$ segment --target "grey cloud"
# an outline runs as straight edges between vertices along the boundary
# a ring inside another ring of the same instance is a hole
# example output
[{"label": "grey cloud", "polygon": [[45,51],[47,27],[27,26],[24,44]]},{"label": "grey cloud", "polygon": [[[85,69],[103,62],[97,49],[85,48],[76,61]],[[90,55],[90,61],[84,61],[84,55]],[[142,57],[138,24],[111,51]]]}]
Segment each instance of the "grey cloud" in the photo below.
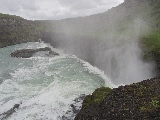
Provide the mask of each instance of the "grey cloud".
[{"label": "grey cloud", "polygon": [[122,0],[86,0],[88,1],[84,0],[77,1],[73,0],[59,0],[60,4],[62,4],[64,6],[69,7],[73,9],[92,9],[102,6],[109,6],[112,5],[110,6],[117,4],[117,5],[122,2],[124,1]]},{"label": "grey cloud", "polygon": [[1,0],[0,3],[0,9],[3,11],[12,11],[10,12],[14,11],[18,11],[20,8],[20,7],[17,3],[13,2],[13,3],[9,0]]},{"label": "grey cloud", "polygon": [[110,8],[119,4],[123,2],[125,0],[78,0],[80,1],[72,0],[0,0],[0,12],[3,13],[12,14],[16,15],[21,16],[28,19],[61,19],[75,17],[84,16],[98,13],[107,11]]},{"label": "grey cloud", "polygon": [[28,9],[29,10],[33,10],[34,11],[40,9],[39,6],[37,6],[35,2],[32,0],[26,0],[22,2],[21,0],[21,8],[27,10]]},{"label": "grey cloud", "polygon": [[13,0],[15,1],[11,0],[1,0],[0,3],[0,12],[10,14],[18,15],[23,17],[23,16],[28,13],[25,12],[34,12],[39,9],[35,2],[32,0],[24,0],[26,1],[19,0]]},{"label": "grey cloud", "polygon": [[59,0],[60,4],[64,6],[69,7],[72,9],[90,9],[95,7],[95,2],[92,0],[86,0],[88,1],[84,0],[79,1],[71,0]]}]

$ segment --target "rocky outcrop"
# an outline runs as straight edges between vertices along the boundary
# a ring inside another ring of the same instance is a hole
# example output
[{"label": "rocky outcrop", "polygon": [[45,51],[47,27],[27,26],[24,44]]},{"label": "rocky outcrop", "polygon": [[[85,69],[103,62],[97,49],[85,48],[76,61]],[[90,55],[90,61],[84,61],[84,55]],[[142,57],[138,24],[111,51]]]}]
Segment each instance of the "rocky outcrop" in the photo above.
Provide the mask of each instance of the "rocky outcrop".
[{"label": "rocky outcrop", "polygon": [[20,105],[21,104],[15,104],[14,107],[7,111],[1,114],[0,113],[0,118],[1,120],[5,120],[15,112],[16,112],[16,109],[18,109]]},{"label": "rocky outcrop", "polygon": [[86,95],[85,94],[81,94],[79,97],[75,98],[73,102],[70,106],[70,109],[66,111],[66,113],[62,116],[62,120],[69,120],[74,119],[75,116],[78,112],[79,114],[80,108],[81,110],[81,105],[80,105],[84,99]]},{"label": "rocky outcrop", "polygon": [[59,54],[51,50],[51,48],[47,47],[43,48],[35,49],[24,49],[18,50],[10,54],[12,58],[13,57],[17,57],[24,58],[28,58],[32,57],[35,53],[42,51],[48,51],[50,55],[59,55]]},{"label": "rocky outcrop", "polygon": [[77,115],[75,119],[76,120],[160,120],[160,78],[154,78],[150,80],[145,80],[141,82],[132,84],[131,85],[121,86],[117,88],[112,89],[109,93],[105,95],[103,100],[99,103],[95,104],[91,104],[86,107],[82,107],[81,111]]}]

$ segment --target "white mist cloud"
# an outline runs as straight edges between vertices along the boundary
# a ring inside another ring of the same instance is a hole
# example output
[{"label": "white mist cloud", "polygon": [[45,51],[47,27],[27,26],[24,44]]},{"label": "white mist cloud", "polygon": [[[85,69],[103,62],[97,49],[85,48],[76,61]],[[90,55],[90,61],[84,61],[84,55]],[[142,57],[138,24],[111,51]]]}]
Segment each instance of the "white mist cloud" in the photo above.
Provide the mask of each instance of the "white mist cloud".
[{"label": "white mist cloud", "polygon": [[74,0],[24,0],[0,0],[0,13],[11,14],[18,15],[16,16],[21,16],[27,19],[61,19],[73,17],[85,16],[99,13],[104,12],[113,7],[116,6],[124,1],[125,0],[78,0],[80,1]]}]

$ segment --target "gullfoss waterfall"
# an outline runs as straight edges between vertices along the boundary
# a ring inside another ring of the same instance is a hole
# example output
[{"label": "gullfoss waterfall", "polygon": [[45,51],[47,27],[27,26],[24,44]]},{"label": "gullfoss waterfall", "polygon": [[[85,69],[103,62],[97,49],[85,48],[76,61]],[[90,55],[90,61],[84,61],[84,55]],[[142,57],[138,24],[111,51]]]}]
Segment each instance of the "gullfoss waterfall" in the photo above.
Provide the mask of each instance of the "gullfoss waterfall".
[{"label": "gullfoss waterfall", "polygon": [[[35,42],[31,43],[25,43],[7,47],[5,48],[1,48],[0,53],[0,99],[0,119],[15,120],[50,120],[71,120],[75,118],[76,112],[81,108],[82,98],[86,95],[91,94],[95,89],[102,86],[115,87],[110,81],[108,77],[101,71],[99,69],[92,66],[88,63],[80,59],[73,55],[64,54],[60,51],[53,48],[48,44]],[[36,53],[33,57],[29,58],[11,58],[10,53],[20,49],[30,49],[43,48],[45,47],[51,47],[55,51],[59,52],[60,56],[53,57],[44,55],[46,53]],[[14,113],[6,117],[6,116],[2,114],[11,109],[16,104],[20,104],[20,108],[16,109]]]}]

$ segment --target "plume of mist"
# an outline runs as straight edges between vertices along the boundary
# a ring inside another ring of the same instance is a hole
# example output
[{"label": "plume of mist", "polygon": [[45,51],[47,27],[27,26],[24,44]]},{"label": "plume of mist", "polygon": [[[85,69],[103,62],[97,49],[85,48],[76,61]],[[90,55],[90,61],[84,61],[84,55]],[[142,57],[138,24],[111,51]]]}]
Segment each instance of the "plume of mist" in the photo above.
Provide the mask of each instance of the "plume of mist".
[{"label": "plume of mist", "polygon": [[122,7],[117,7],[105,13],[91,16],[82,18],[69,19],[65,20],[58,21],[57,23],[54,23],[53,28],[55,32],[53,39],[53,44],[57,45],[58,48],[63,49],[65,53],[73,54],[95,66],[99,68],[105,72],[111,79],[113,83],[118,84],[122,83],[127,84],[136,82],[153,77],[154,65],[153,63],[148,63],[143,61],[142,55],[143,55],[142,51],[139,45],[139,37],[143,34],[148,32],[151,27],[137,17],[133,18],[130,14],[128,10],[127,10]]}]

